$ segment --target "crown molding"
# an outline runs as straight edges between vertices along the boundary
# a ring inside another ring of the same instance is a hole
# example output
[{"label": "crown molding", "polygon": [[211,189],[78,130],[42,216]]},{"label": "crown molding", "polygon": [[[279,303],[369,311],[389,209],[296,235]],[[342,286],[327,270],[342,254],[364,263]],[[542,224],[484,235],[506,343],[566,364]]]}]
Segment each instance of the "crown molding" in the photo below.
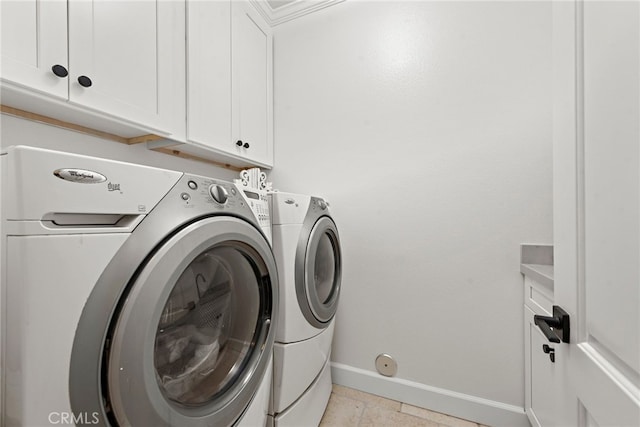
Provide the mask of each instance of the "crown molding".
[{"label": "crown molding", "polygon": [[346,0],[296,0],[283,6],[273,9],[267,1],[261,0],[249,0],[250,2],[267,22],[272,27],[320,10],[342,2]]}]

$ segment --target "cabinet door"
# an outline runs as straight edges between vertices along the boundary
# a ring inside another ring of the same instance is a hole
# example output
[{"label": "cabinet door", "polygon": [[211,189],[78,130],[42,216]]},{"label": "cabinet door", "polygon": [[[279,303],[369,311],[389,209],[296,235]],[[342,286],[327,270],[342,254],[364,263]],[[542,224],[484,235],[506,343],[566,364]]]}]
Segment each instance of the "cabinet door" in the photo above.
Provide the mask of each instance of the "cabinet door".
[{"label": "cabinet door", "polygon": [[189,141],[206,147],[219,149],[232,154],[237,153],[231,133],[231,3],[220,1],[188,1],[187,8],[187,136]]},{"label": "cabinet door", "polygon": [[[140,124],[165,134],[184,134],[184,3],[173,1],[146,1],[73,1],[69,3],[69,34],[70,70],[69,97],[71,102]],[[88,78],[86,82],[84,87],[80,82],[81,75]],[[179,98],[180,88],[183,96]]]},{"label": "cabinet door", "polygon": [[241,140],[244,144],[248,144],[248,148],[238,147],[239,152],[247,158],[269,165],[273,164],[273,140],[272,117],[273,111],[272,98],[272,34],[271,30],[254,8],[246,2],[234,2],[232,4],[232,58],[233,130],[234,140]]},{"label": "cabinet door", "polygon": [[57,77],[52,71],[53,65],[59,65],[67,68],[67,0],[24,0],[22,1],[0,1],[1,25],[1,50],[2,54],[1,73],[3,83],[8,82],[66,99],[68,95],[68,77]]},{"label": "cabinet door", "polygon": [[[546,338],[534,323],[534,312],[524,306],[525,342],[525,410],[533,427],[547,426],[554,426],[554,412],[555,408],[554,382],[555,363],[551,360],[550,355],[543,352],[543,345],[546,344],[553,348],[557,346],[548,342]],[[538,314],[549,315],[542,312]]]}]

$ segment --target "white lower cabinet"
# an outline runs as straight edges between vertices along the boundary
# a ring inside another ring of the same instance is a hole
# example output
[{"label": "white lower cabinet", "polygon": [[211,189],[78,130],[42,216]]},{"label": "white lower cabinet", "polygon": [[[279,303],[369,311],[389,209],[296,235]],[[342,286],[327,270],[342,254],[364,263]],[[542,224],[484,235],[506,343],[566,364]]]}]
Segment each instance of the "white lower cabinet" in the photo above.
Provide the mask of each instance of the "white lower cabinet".
[{"label": "white lower cabinet", "polygon": [[143,1],[25,0],[0,2],[2,21],[2,64],[1,71],[3,104],[31,112],[99,129],[110,126],[109,121],[118,120],[135,127],[178,139],[185,139],[184,98],[185,88],[184,1]]},{"label": "white lower cabinet", "polygon": [[[554,387],[555,357],[553,350],[557,344],[550,343],[534,322],[534,315],[552,316],[550,312],[543,308],[548,297],[548,288],[525,276],[524,336],[525,354],[525,411],[533,427],[554,426]],[[540,296],[544,296],[541,301]]]},{"label": "white lower cabinet", "polygon": [[215,158],[237,165],[251,164],[266,167],[273,166],[272,32],[266,22],[247,1],[226,1],[206,2],[190,0],[187,5],[187,143],[177,148],[181,151],[206,157],[209,150],[215,153]]}]

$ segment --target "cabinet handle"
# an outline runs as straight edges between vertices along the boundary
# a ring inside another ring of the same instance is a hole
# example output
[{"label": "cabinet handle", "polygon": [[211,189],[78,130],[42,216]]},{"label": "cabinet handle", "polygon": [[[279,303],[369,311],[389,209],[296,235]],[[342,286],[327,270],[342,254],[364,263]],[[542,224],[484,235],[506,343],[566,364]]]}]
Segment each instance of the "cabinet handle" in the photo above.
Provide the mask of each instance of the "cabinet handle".
[{"label": "cabinet handle", "polygon": [[248,149],[250,147],[249,143],[244,143],[243,147],[246,149]]},{"label": "cabinet handle", "polygon": [[86,76],[82,75],[80,76],[79,76],[77,80],[80,85],[86,88],[92,86],[92,82],[90,78]]},{"label": "cabinet handle", "polygon": [[242,147],[243,146],[243,142],[240,140],[239,139],[236,143],[236,144],[238,147]]},{"label": "cabinet handle", "polygon": [[61,65],[57,64],[52,66],[52,72],[58,77],[63,78],[68,76],[68,72],[66,68]]}]

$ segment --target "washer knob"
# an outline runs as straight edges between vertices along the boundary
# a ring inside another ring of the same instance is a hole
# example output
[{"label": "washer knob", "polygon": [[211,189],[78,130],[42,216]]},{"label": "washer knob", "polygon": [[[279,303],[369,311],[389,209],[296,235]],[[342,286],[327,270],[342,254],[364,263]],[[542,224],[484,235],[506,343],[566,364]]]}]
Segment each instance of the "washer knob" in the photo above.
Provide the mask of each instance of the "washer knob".
[{"label": "washer knob", "polygon": [[327,207],[327,205],[325,201],[324,200],[320,200],[319,203],[320,208],[323,210],[325,210]]},{"label": "washer knob", "polygon": [[223,205],[227,202],[228,198],[228,192],[223,186],[214,184],[209,187],[209,192],[211,196],[214,200],[215,201],[220,204]]}]

